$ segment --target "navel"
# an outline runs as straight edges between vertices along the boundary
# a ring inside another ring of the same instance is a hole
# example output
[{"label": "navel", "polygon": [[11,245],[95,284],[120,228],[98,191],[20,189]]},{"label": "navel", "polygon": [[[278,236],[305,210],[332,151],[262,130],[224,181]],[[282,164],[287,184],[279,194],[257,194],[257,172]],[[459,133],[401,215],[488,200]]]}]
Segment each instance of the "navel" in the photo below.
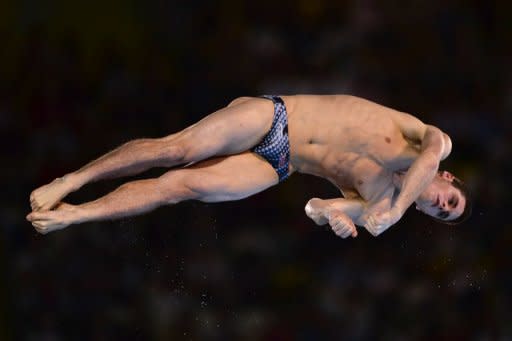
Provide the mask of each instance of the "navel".
[{"label": "navel", "polygon": [[385,139],[385,140],[388,144],[391,143],[391,139],[390,138],[386,136]]},{"label": "navel", "polygon": [[358,185],[362,185],[364,183],[360,178],[357,182]]}]

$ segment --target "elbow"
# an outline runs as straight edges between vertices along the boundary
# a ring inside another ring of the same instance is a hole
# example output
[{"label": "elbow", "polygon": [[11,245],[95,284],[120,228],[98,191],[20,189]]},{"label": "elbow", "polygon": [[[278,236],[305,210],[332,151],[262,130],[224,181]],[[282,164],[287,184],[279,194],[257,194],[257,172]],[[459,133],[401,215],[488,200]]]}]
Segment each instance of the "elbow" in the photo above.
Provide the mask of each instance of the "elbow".
[{"label": "elbow", "polygon": [[441,160],[445,160],[450,154],[452,149],[452,143],[450,138],[447,134],[443,133],[442,132],[443,144],[443,149],[441,155]]},{"label": "elbow", "polygon": [[318,210],[314,208],[315,204],[314,202],[319,200],[321,199],[315,198],[311,198],[307,203],[305,207],[305,212],[307,216],[311,218],[315,213]]},{"label": "elbow", "polygon": [[424,139],[422,148],[425,153],[429,152],[432,153],[438,162],[445,159],[450,155],[452,148],[452,143],[450,138],[448,135],[437,128],[430,125],[427,129]]}]

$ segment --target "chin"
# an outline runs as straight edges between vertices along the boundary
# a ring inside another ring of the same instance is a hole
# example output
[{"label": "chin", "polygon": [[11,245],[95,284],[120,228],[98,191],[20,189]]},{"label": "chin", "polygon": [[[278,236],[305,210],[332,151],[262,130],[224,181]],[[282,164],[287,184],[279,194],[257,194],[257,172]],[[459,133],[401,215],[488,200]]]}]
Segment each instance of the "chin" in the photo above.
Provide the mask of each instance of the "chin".
[{"label": "chin", "polygon": [[435,201],[436,199],[436,195],[433,193],[426,191],[425,191],[418,197],[417,201],[419,202],[420,206],[428,205],[432,205]]}]

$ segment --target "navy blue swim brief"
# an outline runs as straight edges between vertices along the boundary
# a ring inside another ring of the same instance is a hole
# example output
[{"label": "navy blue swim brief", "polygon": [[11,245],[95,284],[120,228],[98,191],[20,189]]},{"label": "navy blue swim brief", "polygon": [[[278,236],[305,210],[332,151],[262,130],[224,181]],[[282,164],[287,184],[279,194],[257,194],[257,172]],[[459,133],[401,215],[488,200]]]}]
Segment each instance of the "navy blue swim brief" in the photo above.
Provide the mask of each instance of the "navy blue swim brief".
[{"label": "navy blue swim brief", "polygon": [[274,101],[274,119],[270,130],[260,143],[258,145],[251,149],[251,151],[259,155],[269,162],[278,174],[279,178],[279,182],[281,182],[288,178],[289,174],[290,149],[288,133],[288,126],[287,113],[284,101],[279,96],[269,95],[265,95],[260,97]]}]

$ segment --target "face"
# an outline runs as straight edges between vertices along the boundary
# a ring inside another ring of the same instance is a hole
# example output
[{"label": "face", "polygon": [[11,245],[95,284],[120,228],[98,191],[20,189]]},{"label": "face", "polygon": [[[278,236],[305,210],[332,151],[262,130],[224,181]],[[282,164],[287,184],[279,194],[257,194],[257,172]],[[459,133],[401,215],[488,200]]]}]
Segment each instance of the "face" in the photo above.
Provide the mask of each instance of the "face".
[{"label": "face", "polygon": [[456,219],[463,213],[466,202],[465,197],[461,194],[460,190],[454,187],[452,183],[454,176],[448,172],[444,171],[437,174],[432,182],[416,201],[416,208],[426,214],[439,219],[448,221]]}]

